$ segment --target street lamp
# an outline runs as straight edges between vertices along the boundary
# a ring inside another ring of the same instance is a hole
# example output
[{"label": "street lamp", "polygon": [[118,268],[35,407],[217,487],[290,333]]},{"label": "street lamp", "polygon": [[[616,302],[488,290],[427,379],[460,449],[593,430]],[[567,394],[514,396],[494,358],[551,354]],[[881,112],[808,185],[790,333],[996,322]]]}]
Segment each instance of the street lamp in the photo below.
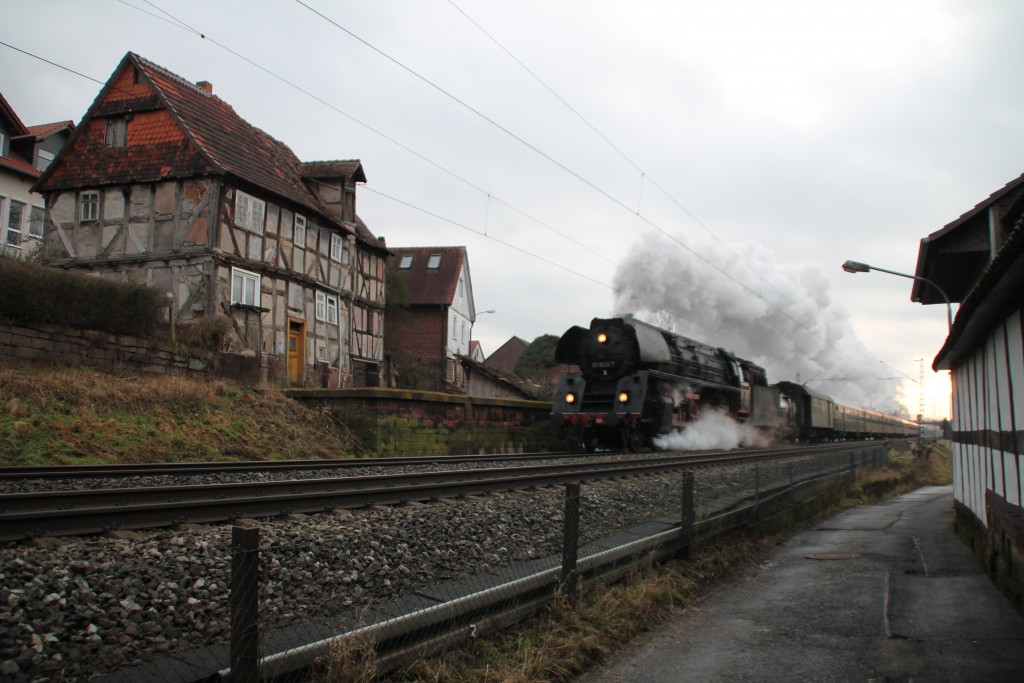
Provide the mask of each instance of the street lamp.
[{"label": "street lamp", "polygon": [[851,260],[847,260],[842,266],[843,270],[849,273],[864,273],[874,270],[923,282],[932,286],[943,298],[947,306],[948,329],[951,331],[953,319],[951,304],[950,299],[941,287],[933,281],[922,277],[894,271]]}]

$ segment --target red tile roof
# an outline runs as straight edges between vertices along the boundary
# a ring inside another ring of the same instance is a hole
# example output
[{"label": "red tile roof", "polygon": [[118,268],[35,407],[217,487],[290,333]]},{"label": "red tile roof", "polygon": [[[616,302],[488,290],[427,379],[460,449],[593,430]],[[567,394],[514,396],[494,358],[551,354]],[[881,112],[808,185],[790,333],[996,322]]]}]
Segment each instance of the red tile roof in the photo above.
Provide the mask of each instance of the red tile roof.
[{"label": "red tile roof", "polygon": [[0,114],[8,119],[9,125],[8,133],[13,137],[27,134],[28,130],[20,119],[15,111],[3,96],[0,92]]},{"label": "red tile roof", "polygon": [[37,140],[42,140],[56,133],[66,129],[73,133],[75,126],[71,120],[35,125],[27,127],[28,134],[32,136]]},{"label": "red tile roof", "polygon": [[[75,148],[45,172],[35,190],[46,191],[210,175],[227,177],[277,195],[339,226],[339,220],[324,208],[303,181],[304,166],[288,146],[242,119],[231,106],[210,92],[130,51],[118,66],[90,108],[68,145]],[[103,144],[107,116],[130,116],[127,146],[118,148]],[[375,247],[381,246],[363,224],[357,236]]]},{"label": "red tile roof", "polygon": [[0,166],[20,173],[28,176],[32,178],[37,178],[42,174],[33,165],[16,153],[12,151],[10,157],[0,157]]},{"label": "red tile roof", "polygon": [[358,182],[366,182],[366,177],[359,160],[330,160],[326,161],[318,161],[302,162],[300,172],[303,177],[312,178],[322,178],[351,177]]},{"label": "red tile roof", "polygon": [[[466,258],[466,247],[425,247],[391,248],[395,268],[391,271],[405,281],[408,294],[408,305],[452,305],[456,295],[459,277]],[[428,268],[430,255],[440,255],[440,261],[437,268],[433,269]],[[406,269],[399,268],[403,256],[412,256],[411,267]]]}]

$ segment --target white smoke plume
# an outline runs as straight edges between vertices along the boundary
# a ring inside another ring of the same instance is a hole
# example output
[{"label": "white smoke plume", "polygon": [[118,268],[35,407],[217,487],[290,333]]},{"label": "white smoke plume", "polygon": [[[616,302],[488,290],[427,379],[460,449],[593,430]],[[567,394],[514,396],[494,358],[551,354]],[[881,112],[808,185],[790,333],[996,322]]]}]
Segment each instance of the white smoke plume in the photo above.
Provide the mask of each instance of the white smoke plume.
[{"label": "white smoke plume", "polygon": [[[897,407],[897,383],[878,379],[880,363],[871,360],[853,331],[847,311],[831,299],[829,280],[817,264],[779,264],[769,250],[752,244],[725,246],[717,241],[687,242],[692,251],[660,234],[650,234],[632,244],[615,275],[615,286],[619,291],[615,306],[616,315],[629,313],[663,327],[671,321],[674,331],[710,345],[720,346],[765,367],[770,383],[785,380],[802,382],[841,403],[889,411]],[[738,262],[737,254],[760,275],[760,279]],[[749,283],[745,288],[735,277]]]},{"label": "white smoke plume", "polygon": [[679,450],[683,451],[713,449],[730,450],[742,447],[768,446],[771,438],[760,433],[756,428],[736,422],[724,411],[712,410],[703,412],[697,420],[687,425],[685,429],[654,438],[654,445],[661,450]]}]

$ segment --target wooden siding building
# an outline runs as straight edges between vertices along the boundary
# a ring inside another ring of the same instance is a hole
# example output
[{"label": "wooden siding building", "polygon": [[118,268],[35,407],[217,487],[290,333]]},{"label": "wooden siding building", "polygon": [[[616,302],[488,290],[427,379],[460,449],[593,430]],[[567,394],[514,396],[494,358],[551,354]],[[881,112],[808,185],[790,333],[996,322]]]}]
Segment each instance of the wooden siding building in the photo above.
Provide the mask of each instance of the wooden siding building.
[{"label": "wooden siding building", "polygon": [[[1024,456],[1024,176],[1020,176],[938,232],[922,240],[917,273],[934,281],[961,304],[949,336],[932,364],[935,370],[950,370],[952,383],[953,459],[957,525],[980,538],[973,546],[983,557],[997,582],[1019,599],[1024,583]],[[911,298],[926,303],[940,303],[934,289],[917,282]]]}]

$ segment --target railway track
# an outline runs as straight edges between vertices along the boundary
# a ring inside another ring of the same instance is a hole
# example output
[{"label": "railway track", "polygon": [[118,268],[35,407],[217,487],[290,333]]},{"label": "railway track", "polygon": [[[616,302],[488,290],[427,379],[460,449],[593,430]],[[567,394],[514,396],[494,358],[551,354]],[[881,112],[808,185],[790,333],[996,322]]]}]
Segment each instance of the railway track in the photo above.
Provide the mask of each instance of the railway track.
[{"label": "railway track", "polygon": [[[843,443],[781,449],[705,454],[655,454],[615,460],[576,458],[567,463],[526,464],[521,466],[325,478],[194,485],[0,494],[0,541],[15,541],[39,536],[92,534],[119,529],[143,529],[191,523],[224,522],[243,517],[268,517],[291,513],[316,513],[335,509],[404,503],[554,485],[572,481],[587,481],[656,474],[701,467],[752,463],[756,461],[878,448],[882,441],[859,444]],[[480,455],[457,458],[409,458],[404,464],[480,461]],[[120,467],[121,476],[139,475],[139,466],[110,466],[109,473]],[[162,467],[180,474],[197,465]],[[224,463],[230,470],[254,464]],[[47,476],[73,476],[62,469]],[[76,468],[79,477],[85,471],[96,471],[88,468]],[[358,465],[366,466],[375,461],[361,460]],[[203,463],[202,468],[221,464]],[[542,454],[549,461],[554,454]],[[509,455],[492,458],[508,460]]]}]

